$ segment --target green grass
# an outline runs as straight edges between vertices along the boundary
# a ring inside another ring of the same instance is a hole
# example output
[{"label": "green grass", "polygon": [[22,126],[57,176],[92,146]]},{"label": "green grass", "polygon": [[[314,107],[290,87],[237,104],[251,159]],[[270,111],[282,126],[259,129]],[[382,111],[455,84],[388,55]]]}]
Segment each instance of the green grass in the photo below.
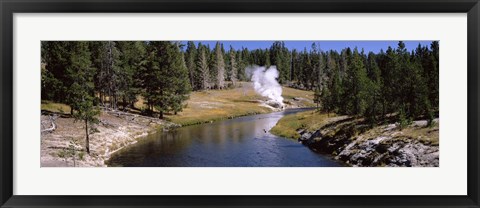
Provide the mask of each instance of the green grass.
[{"label": "green grass", "polygon": [[70,114],[70,106],[61,103],[57,103],[45,100],[42,100],[41,103],[41,110],[57,113]]},{"label": "green grass", "polygon": [[400,139],[405,138],[409,138],[424,143],[424,144],[439,145],[439,128],[438,124],[435,124],[431,127],[408,127],[402,130],[402,135],[398,138]]},{"label": "green grass", "polygon": [[330,122],[331,118],[335,117],[334,113],[329,115],[324,113],[320,113],[314,110],[310,111],[307,111],[289,115],[282,117],[277,123],[270,131],[273,134],[284,137],[289,138],[298,139],[301,135],[296,131],[300,129],[305,129],[309,131],[314,131],[320,128],[326,124]]}]

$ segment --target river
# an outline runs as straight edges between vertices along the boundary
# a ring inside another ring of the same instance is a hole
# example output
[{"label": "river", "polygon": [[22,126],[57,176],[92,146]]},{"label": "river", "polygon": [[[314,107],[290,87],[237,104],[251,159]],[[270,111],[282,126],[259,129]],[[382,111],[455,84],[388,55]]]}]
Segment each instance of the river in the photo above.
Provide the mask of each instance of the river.
[{"label": "river", "polygon": [[307,109],[288,109],[286,111],[242,117],[210,123],[183,127],[172,131],[153,134],[135,144],[129,146],[112,155],[106,165],[110,166],[137,167],[334,167],[342,165],[326,156],[314,152],[296,141],[273,135],[268,132],[277,122],[284,115],[300,112]]}]

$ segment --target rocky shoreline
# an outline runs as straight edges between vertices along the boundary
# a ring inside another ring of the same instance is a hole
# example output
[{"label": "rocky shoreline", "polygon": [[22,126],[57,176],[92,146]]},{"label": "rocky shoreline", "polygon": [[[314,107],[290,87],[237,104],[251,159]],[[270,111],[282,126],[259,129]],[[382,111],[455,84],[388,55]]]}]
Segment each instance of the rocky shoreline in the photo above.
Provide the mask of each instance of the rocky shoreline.
[{"label": "rocky shoreline", "polygon": [[298,140],[305,145],[314,151],[330,155],[335,159],[341,161],[350,166],[367,167],[387,166],[390,167],[439,167],[438,123],[436,118],[434,127],[427,127],[427,122],[424,120],[415,121],[410,125],[402,129],[399,128],[398,123],[392,124],[387,124],[371,128],[365,125],[358,124],[358,121],[352,118],[340,117],[336,120],[315,131],[307,131],[303,129],[297,130],[301,136]]}]

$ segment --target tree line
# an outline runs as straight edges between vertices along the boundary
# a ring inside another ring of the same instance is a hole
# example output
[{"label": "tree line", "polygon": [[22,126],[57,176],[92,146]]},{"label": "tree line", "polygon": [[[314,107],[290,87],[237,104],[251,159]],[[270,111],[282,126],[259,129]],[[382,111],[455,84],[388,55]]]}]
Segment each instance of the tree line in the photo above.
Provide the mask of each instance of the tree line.
[{"label": "tree line", "polygon": [[47,41],[42,43],[42,99],[60,102],[70,105],[72,113],[79,110],[78,103],[91,101],[92,105],[108,107],[114,109],[124,109],[128,107],[133,108],[140,94],[145,101],[146,107],[145,111],[150,112],[157,110],[163,119],[163,112],[179,112],[182,108],[181,103],[187,99],[191,88],[188,80],[189,76],[181,46],[177,42],[159,41],[144,42],[140,41]]},{"label": "tree line", "polygon": [[[339,53],[334,51],[318,52],[313,51],[308,56],[304,53],[298,57],[307,57],[306,65],[315,69],[318,76],[315,88],[315,96],[322,105],[322,109],[328,112],[335,112],[341,114],[363,116],[371,123],[375,123],[384,118],[388,114],[398,114],[397,118],[402,126],[407,124],[413,119],[422,117],[428,119],[430,125],[437,115],[439,107],[439,42],[432,41],[429,47],[419,45],[415,50],[407,51],[404,42],[400,41],[396,48],[388,47],[386,51],[381,50],[378,54],[371,52],[365,54],[363,50],[346,48]],[[305,86],[312,87],[304,82]]]},{"label": "tree line", "polygon": [[244,70],[251,65],[260,65],[265,66],[276,65],[280,72],[280,83],[286,83],[290,78],[291,52],[285,47],[284,42],[274,42],[271,48],[250,50],[246,48],[235,50],[231,45],[227,52],[223,45],[218,41],[213,49],[208,45],[200,43],[196,44],[192,41],[186,43],[170,41],[43,41],[41,46],[42,52],[42,100],[49,100],[64,103],[70,105],[72,114],[80,108],[75,106],[83,100],[91,100],[94,106],[102,106],[115,109],[135,108],[134,104],[142,97],[146,106],[143,110],[147,113],[159,112],[159,117],[163,118],[164,112],[177,113],[183,109],[182,102],[186,100],[190,91],[231,88],[236,86],[238,81],[249,81],[248,73]]}]

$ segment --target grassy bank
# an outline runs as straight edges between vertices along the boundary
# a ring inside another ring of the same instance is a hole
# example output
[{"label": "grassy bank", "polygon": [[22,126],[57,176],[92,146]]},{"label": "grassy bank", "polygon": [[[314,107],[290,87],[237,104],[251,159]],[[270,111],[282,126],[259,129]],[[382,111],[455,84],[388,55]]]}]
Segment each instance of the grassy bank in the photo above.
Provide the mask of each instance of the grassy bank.
[{"label": "grassy bank", "polygon": [[[382,127],[390,126],[391,130],[396,130],[398,135],[396,139],[413,139],[423,143],[435,145],[439,145],[438,126],[438,122],[431,127],[426,127],[426,121],[415,121],[409,126],[400,130],[394,123],[375,126],[369,126],[364,124],[362,118],[358,119],[348,120],[349,125],[347,126],[353,131],[355,135],[360,134],[364,138],[372,138],[387,133]],[[298,130],[304,130],[311,132],[321,129],[326,126],[342,120],[346,120],[348,116],[340,116],[333,114],[320,113],[314,110],[285,116],[279,120],[277,124],[271,129],[270,133],[283,137],[297,139],[301,136]],[[347,121],[343,122],[338,122],[337,126],[341,126],[347,124]]]},{"label": "grassy bank", "polygon": [[282,117],[274,127],[269,131],[273,134],[284,137],[289,138],[297,139],[301,136],[297,130],[303,129],[309,131],[314,131],[333,121],[340,118],[334,114],[327,114],[319,113],[314,110],[311,111],[307,111],[289,115]]},{"label": "grassy bank", "polygon": [[61,103],[57,103],[50,101],[42,100],[41,103],[41,110],[43,111],[47,111],[55,113],[70,114],[70,106]]}]

